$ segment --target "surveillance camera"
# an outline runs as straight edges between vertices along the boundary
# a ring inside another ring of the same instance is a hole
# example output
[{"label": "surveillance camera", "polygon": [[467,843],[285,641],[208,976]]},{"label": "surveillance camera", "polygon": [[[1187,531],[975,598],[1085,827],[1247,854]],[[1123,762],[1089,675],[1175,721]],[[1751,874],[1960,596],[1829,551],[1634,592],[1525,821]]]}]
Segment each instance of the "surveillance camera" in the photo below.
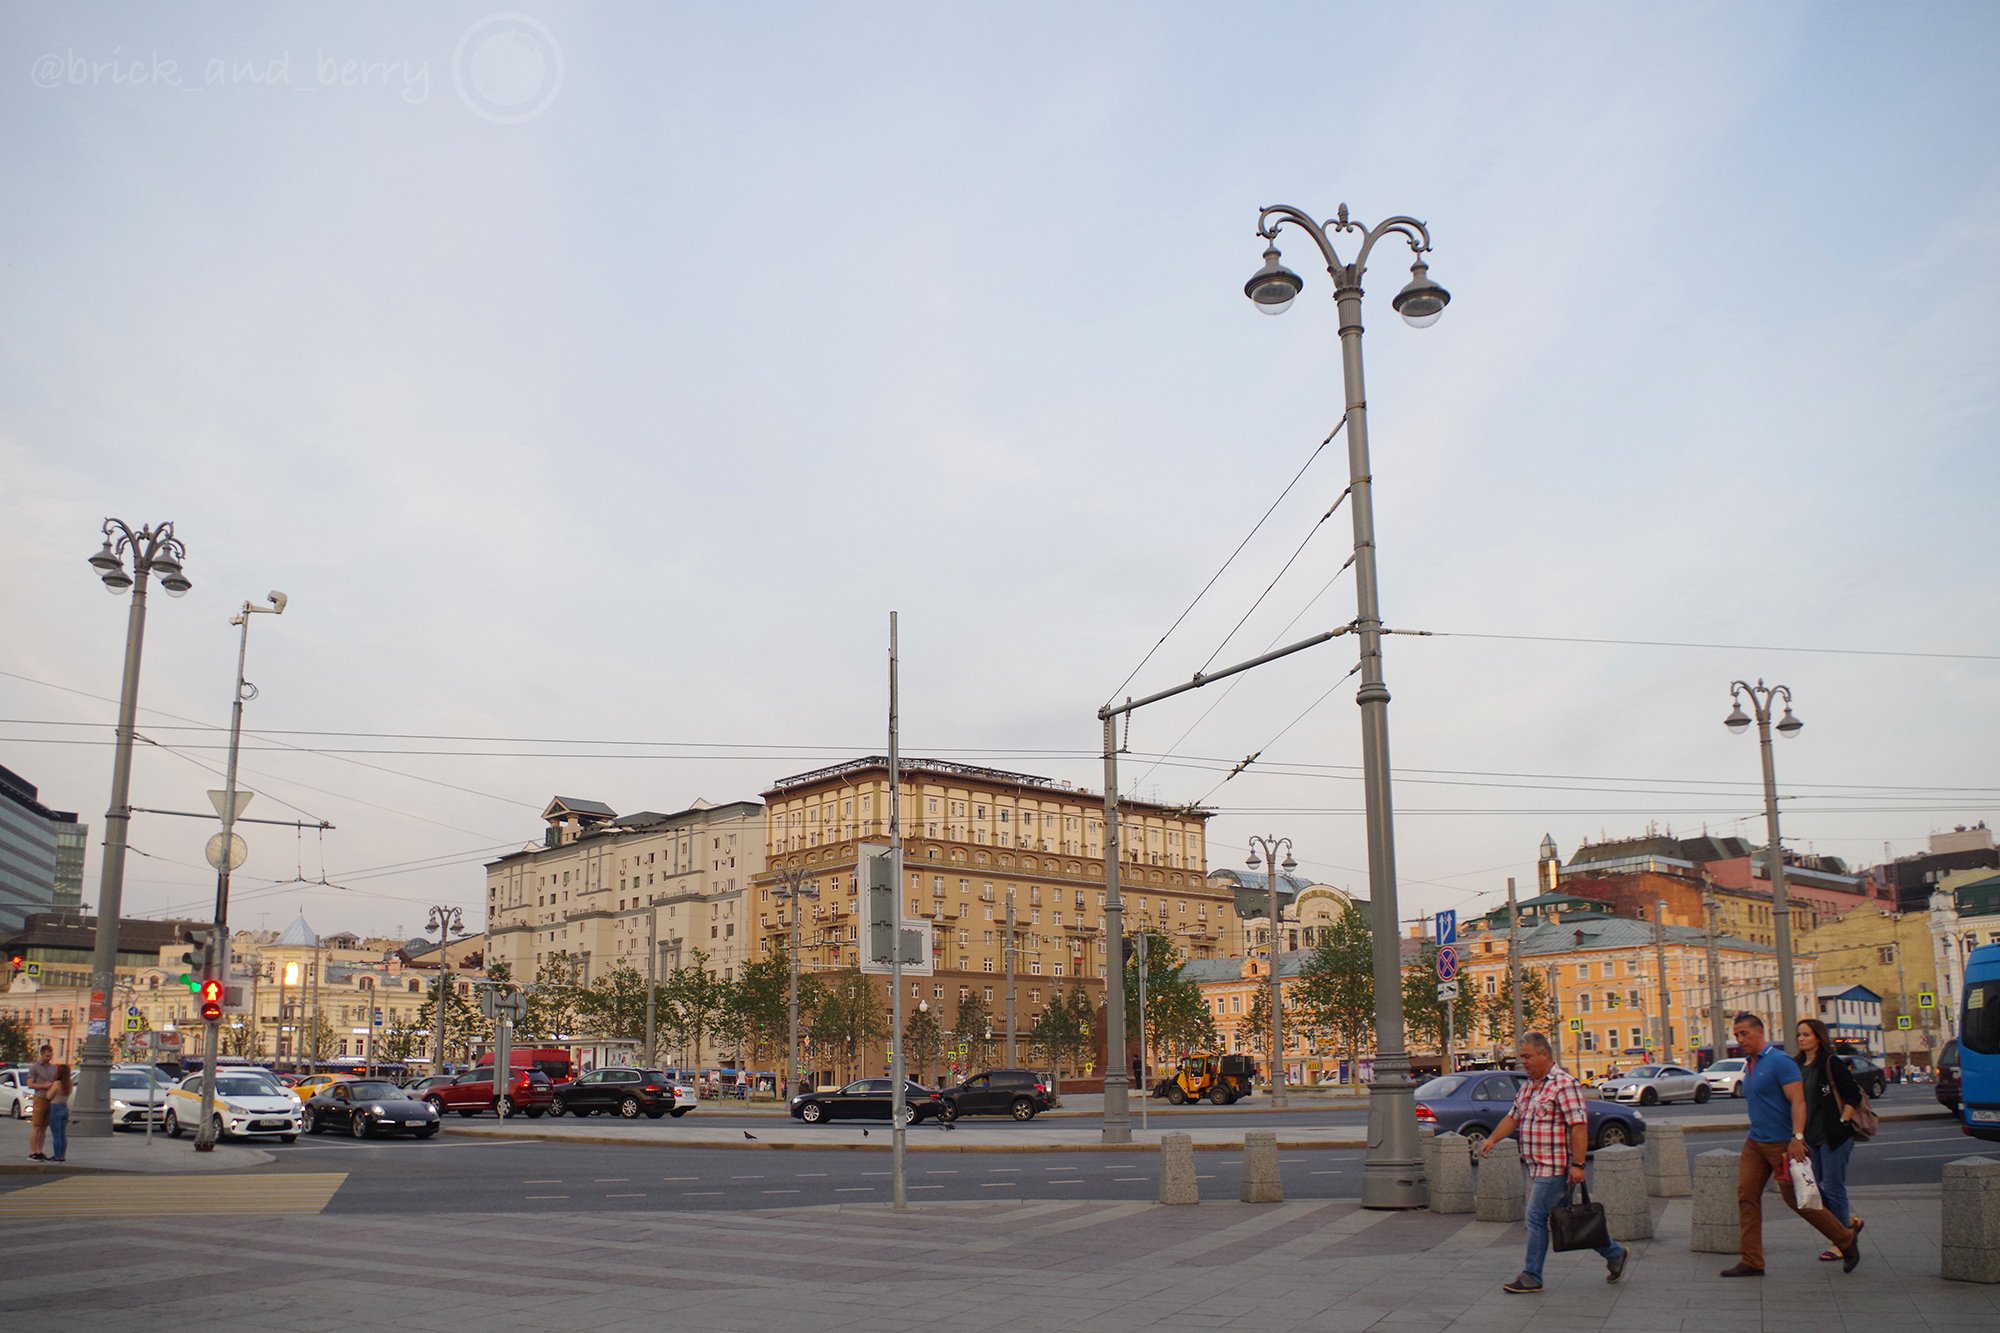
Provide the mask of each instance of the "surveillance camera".
[{"label": "surveillance camera", "polygon": [[273,605],[276,613],[282,614],[286,608],[288,601],[287,595],[279,591],[273,590],[268,593],[268,599]]}]

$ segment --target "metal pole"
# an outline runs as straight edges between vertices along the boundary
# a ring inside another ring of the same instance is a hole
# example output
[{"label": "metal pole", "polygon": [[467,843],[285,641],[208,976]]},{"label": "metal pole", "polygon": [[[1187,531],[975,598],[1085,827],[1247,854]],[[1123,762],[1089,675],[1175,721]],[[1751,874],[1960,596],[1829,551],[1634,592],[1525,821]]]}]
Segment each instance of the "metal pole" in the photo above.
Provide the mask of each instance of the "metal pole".
[{"label": "metal pole", "polygon": [[1519,944],[1519,918],[1514,877],[1508,877],[1507,882],[1509,925],[1508,946],[1509,985],[1512,1014],[1513,1040],[1517,1053],[1520,1040],[1526,1030],[1522,971]]},{"label": "metal pole", "polygon": [[1665,946],[1665,913],[1668,905],[1665,900],[1655,900],[1654,940],[1658,973],[1658,987],[1660,999],[1660,1033],[1659,1060],[1672,1064],[1672,1037],[1670,997]]},{"label": "metal pole", "polygon": [[1345,395],[1357,604],[1356,628],[1360,637],[1361,683],[1356,696],[1361,715],[1370,905],[1373,922],[1373,962],[1377,1054],[1370,1088],[1368,1150],[1361,1184],[1364,1208],[1409,1209],[1424,1207],[1427,1195],[1417,1138],[1414,1091],[1406,1045],[1401,980],[1400,933],[1388,724],[1389,692],[1385,684],[1365,392],[1361,344],[1362,330],[1360,272],[1355,266],[1344,269],[1336,293]]},{"label": "metal pole", "polygon": [[1546,970],[1551,1014],[1550,1031],[1549,1035],[1553,1048],[1556,1063],[1561,1064],[1563,1060],[1563,1040],[1564,1022],[1558,987],[1558,965],[1550,964]]},{"label": "metal pole", "polygon": [[1146,1019],[1149,937],[1142,932],[1136,939],[1138,1014],[1138,1050],[1140,1093],[1140,1115],[1142,1131],[1148,1129],[1149,1093],[1148,1083],[1150,1071],[1149,1050],[1146,1038]]},{"label": "metal pole", "polygon": [[1719,903],[1712,891],[1704,890],[1703,897],[1707,960],[1709,977],[1713,1059],[1719,1060],[1727,1057],[1730,1033],[1730,1027],[1724,993],[1717,941],[1716,922],[1720,910]]},{"label": "metal pole", "polygon": [[[233,857],[234,827],[236,819],[238,765],[245,698],[245,675],[251,606],[247,601],[235,619],[240,625],[238,670],[235,677],[221,825],[221,851],[217,861],[217,883],[214,916],[216,978],[223,984],[226,1006],[229,966],[228,908]],[[200,1152],[212,1151],[215,1145],[214,1108],[215,1073],[220,1046],[219,1022],[208,1026],[195,1149]]]},{"label": "metal pole", "polygon": [[798,991],[799,969],[798,953],[799,947],[799,903],[795,878],[788,896],[790,914],[790,961],[788,995],[788,1028],[786,1081],[787,1085],[786,1104],[789,1108],[791,1098],[801,1091],[798,1087],[798,1048],[799,1008]]},{"label": "metal pole", "polygon": [[644,1039],[645,1067],[652,1070],[656,1062],[656,1003],[658,952],[656,908],[649,898],[647,910],[648,965]]},{"label": "metal pole", "polygon": [[1005,1062],[1010,1067],[1017,1065],[1016,1030],[1016,1007],[1017,995],[1014,952],[1016,935],[1015,892],[1013,886],[1008,886],[1005,910],[1005,940],[1004,951],[1006,1023],[1005,1046]]},{"label": "metal pole", "polygon": [[130,817],[129,796],[150,563],[134,540],[132,600],[128,620],[110,798],[105,820],[104,860],[101,869],[86,1034],[78,1066],[70,1135],[79,1138],[109,1138],[113,1132],[109,1102],[109,1071],[111,1063],[108,997],[115,985],[123,881]]},{"label": "metal pole", "polygon": [[1792,942],[1771,737],[1770,696],[1768,692],[1756,707],[1764,785],[1767,834],[1767,863],[1772,895],[1781,1020],[1784,1036],[1778,1043],[1781,1049],[1796,1046],[1797,1000],[1794,979]]},{"label": "metal pole", "polygon": [[1265,839],[1264,847],[1269,895],[1270,935],[1268,988],[1271,1026],[1270,1031],[1271,1058],[1270,1073],[1272,1106],[1279,1109],[1286,1106],[1283,1033],[1281,1011],[1281,994],[1279,973],[1281,946],[1281,914],[1277,886],[1276,843]]},{"label": "metal pole", "polygon": [[1122,909],[1119,881],[1119,837],[1115,716],[1107,712],[1102,718],[1105,773],[1103,853],[1106,889],[1105,922],[1106,1065],[1104,1083],[1101,1141],[1107,1144],[1123,1144],[1132,1142],[1128,1099],[1129,1077],[1127,1072]]},{"label": "metal pole", "polygon": [[[903,937],[903,896],[905,892],[900,811],[898,614],[891,610],[889,621],[889,696],[888,767],[891,810],[890,832],[892,897],[891,928],[891,1012],[892,1208],[900,1211],[907,1207],[905,1165],[907,1127],[905,1121],[907,1107],[902,1036],[903,1014],[902,971]],[[1010,982],[1009,1050],[1012,1055],[1011,984]]]},{"label": "metal pole", "polygon": [[1455,1072],[1455,1001],[1449,999],[1445,1000],[1446,1023],[1443,1072],[1449,1073]]}]

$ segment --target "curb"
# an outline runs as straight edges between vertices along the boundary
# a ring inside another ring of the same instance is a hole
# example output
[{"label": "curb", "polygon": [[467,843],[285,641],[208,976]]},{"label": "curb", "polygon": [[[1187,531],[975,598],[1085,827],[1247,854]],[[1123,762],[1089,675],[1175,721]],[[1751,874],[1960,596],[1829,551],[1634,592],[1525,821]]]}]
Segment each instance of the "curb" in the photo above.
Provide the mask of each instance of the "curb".
[{"label": "curb", "polygon": [[[842,1141],[823,1143],[746,1141],[738,1142],[679,1142],[635,1139],[605,1135],[536,1137],[535,1142],[640,1148],[731,1151],[858,1152],[892,1152],[893,1144],[886,1139],[883,1143]],[[980,1154],[1003,1155],[1069,1153],[1157,1153],[1160,1145],[1148,1143],[1110,1144],[1007,1144],[991,1145],[906,1142],[905,1152],[932,1154]],[[1279,1141],[1278,1148],[1285,1151],[1328,1150],[1352,1150],[1366,1148],[1365,1137],[1339,1140]],[[519,1139],[520,1135],[484,1128],[455,1130],[456,1137]],[[1239,1142],[1193,1144],[1193,1151],[1242,1151],[1243,1145]]]}]

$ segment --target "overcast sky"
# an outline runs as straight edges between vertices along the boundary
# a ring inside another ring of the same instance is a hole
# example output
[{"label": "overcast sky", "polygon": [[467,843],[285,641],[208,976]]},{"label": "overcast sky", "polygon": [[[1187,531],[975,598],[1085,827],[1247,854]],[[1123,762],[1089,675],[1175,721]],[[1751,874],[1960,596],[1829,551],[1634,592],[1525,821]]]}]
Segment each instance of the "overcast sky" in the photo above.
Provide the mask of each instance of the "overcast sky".
[{"label": "overcast sky", "polygon": [[[1536,848],[1668,828],[1762,836],[1757,746],[1721,727],[1733,677],[1789,683],[1806,730],[1777,754],[1792,844],[1866,863],[2000,810],[2000,601],[1994,559],[2000,12],[1989,4],[1833,5],[568,5],[527,0],[518,16],[474,5],[9,7],[0,18],[0,264],[1,760],[102,833],[127,599],[107,597],[86,565],[104,517],[177,524],[195,591],[150,605],[134,803],[199,811],[221,765],[240,602],[280,588],[291,609],[253,622],[245,774],[256,816],[331,820],[325,837],[252,825],[235,922],[417,932],[431,903],[481,908],[484,859],[539,837],[538,811],[557,792],[632,811],[756,797],[777,778],[885,746],[888,612],[901,612],[904,750],[1101,785],[1096,713],[1308,462],[1342,407],[1331,288],[1297,233],[1280,242],[1308,288],[1289,315],[1264,319],[1244,299],[1259,204],[1424,218],[1451,307],[1433,329],[1410,330],[1389,309],[1409,255],[1385,242],[1368,277],[1368,387],[1385,619],[1440,636],[1386,641],[1404,913],[1489,906],[1509,874],[1531,885]],[[1251,833],[1287,835],[1313,878],[1367,891],[1350,638],[1138,714],[1124,773],[1139,795],[1214,807],[1211,867],[1236,867]],[[1142,694],[1353,618],[1347,511],[1313,528],[1347,482],[1341,443],[1328,447],[1125,692]],[[196,820],[137,817],[127,910],[201,912],[214,891]]]}]

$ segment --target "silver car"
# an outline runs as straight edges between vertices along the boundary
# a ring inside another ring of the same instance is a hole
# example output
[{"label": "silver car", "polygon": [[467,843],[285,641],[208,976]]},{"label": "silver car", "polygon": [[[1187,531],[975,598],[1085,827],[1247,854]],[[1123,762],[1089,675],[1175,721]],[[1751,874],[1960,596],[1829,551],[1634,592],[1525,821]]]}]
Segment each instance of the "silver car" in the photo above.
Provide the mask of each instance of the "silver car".
[{"label": "silver car", "polygon": [[1687,1099],[1704,1104],[1711,1096],[1710,1086],[1700,1073],[1678,1065],[1650,1064],[1640,1066],[1617,1078],[1602,1082],[1595,1088],[1600,1096],[1623,1103],[1648,1106],[1679,1099]]},{"label": "silver car", "polygon": [[149,1118],[156,1124],[163,1123],[167,1097],[173,1083],[161,1076],[158,1070],[148,1065],[117,1065],[110,1070],[110,1113],[113,1128],[144,1128]]}]

